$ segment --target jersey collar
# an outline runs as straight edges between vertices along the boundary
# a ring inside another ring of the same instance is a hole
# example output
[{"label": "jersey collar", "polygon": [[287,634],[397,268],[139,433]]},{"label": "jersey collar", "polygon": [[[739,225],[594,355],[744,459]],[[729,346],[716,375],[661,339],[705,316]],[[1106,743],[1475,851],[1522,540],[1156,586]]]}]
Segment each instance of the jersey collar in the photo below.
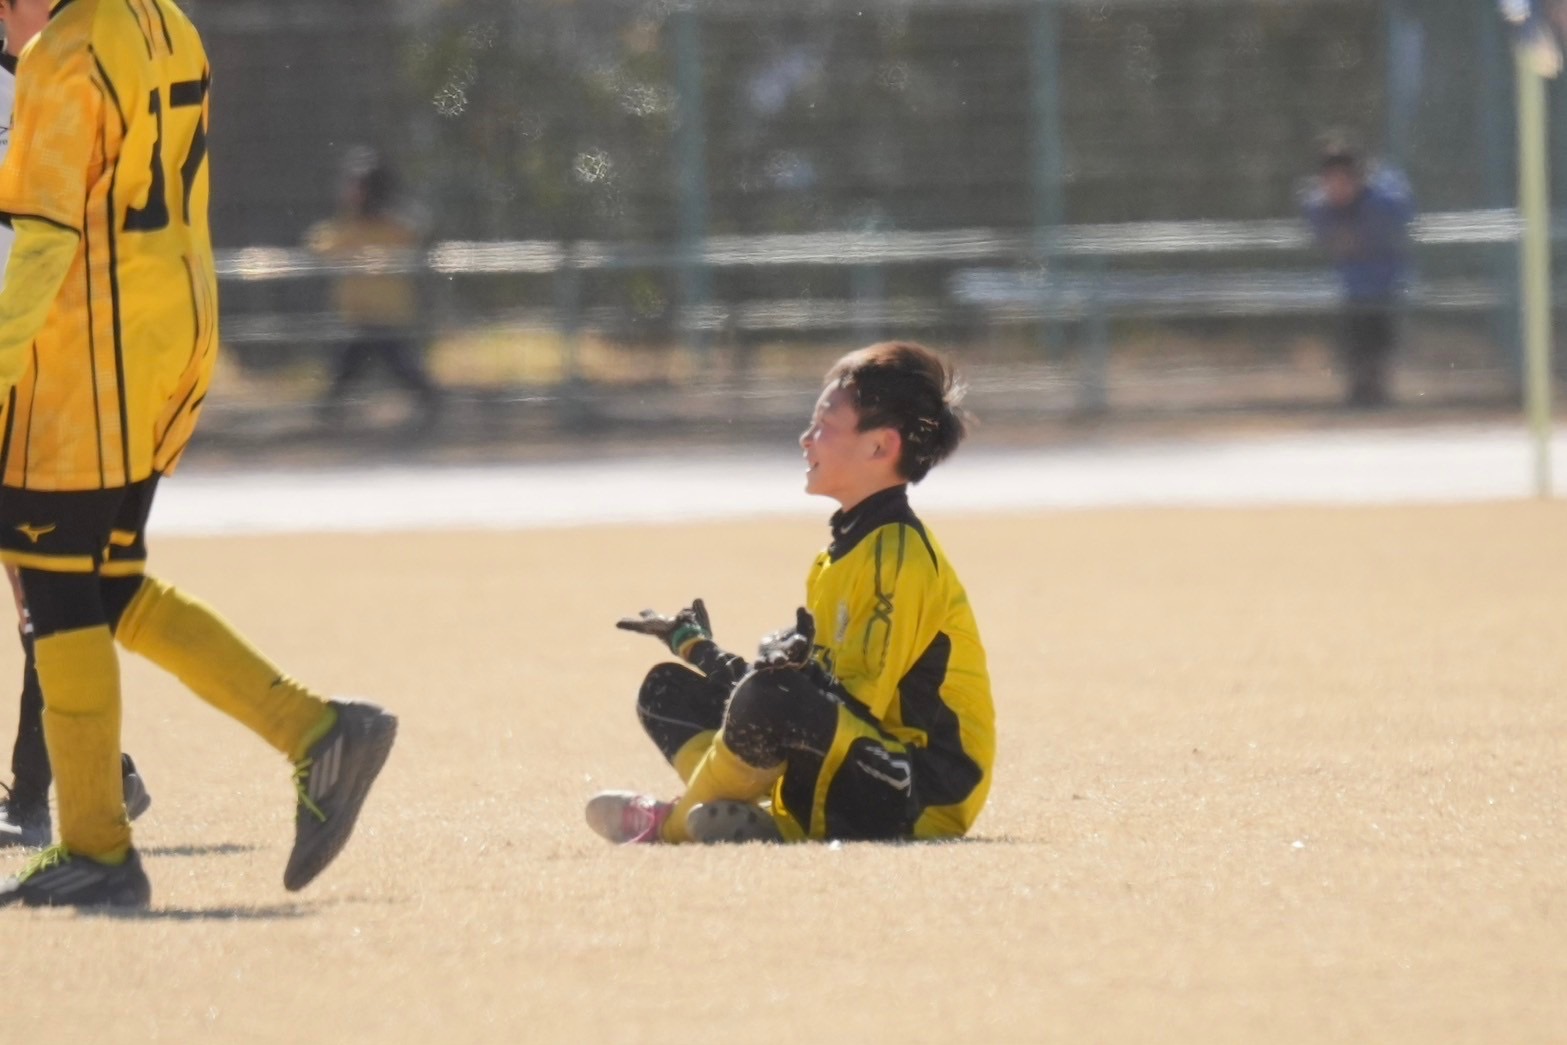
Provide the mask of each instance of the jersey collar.
[{"label": "jersey collar", "polygon": [[58,14],[61,10],[74,0],[60,0],[50,9],[50,16],[51,18]]},{"label": "jersey collar", "polygon": [[863,537],[883,525],[897,521],[906,522],[912,520],[912,512],[907,499],[907,484],[900,484],[875,493],[851,508],[834,513],[830,521],[831,542],[828,551],[832,560],[837,561],[854,548]]}]

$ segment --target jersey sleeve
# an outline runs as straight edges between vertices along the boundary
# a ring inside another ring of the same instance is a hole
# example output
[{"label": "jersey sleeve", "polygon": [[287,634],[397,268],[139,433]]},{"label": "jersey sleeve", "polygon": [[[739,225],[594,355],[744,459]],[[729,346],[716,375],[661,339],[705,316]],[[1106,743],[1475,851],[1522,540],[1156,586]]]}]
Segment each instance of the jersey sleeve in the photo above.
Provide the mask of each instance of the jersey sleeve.
[{"label": "jersey sleeve", "polygon": [[939,630],[938,604],[940,579],[934,559],[921,535],[910,525],[896,525],[884,527],[868,539],[876,542],[862,575],[856,582],[856,594],[845,633],[846,642],[859,644],[858,656],[844,659],[858,666],[854,677],[839,677],[842,684],[878,719],[884,719],[898,694],[900,683]]},{"label": "jersey sleeve", "polygon": [[18,74],[16,104],[10,147],[0,168],[0,212],[13,217],[31,217],[79,232],[82,228],[103,100],[88,52],[79,48],[60,54],[34,47],[24,57]]}]

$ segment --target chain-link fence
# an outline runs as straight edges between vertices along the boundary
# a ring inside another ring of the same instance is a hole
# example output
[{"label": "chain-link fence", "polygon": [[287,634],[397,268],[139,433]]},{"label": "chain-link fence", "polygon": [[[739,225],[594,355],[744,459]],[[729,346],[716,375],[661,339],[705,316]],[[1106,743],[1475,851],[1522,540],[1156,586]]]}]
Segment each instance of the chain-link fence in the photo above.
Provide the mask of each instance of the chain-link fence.
[{"label": "chain-link fence", "polygon": [[[350,333],[331,288],[347,261],[303,248],[309,229],[340,206],[343,166],[357,146],[373,146],[400,177],[398,202],[419,244],[370,270],[403,269],[435,380],[503,432],[514,413],[571,423],[735,421],[798,409],[825,358],[883,335],[923,337],[952,349],[973,377],[980,408],[1020,416],[1323,405],[1337,401],[1335,284],[1298,223],[1299,197],[1323,131],[1342,128],[1410,177],[1422,215],[1415,229],[1416,272],[1397,367],[1402,402],[1503,404],[1516,393],[1511,65],[1494,9],[1462,0],[882,0],[777,4],[740,0],[520,4],[506,0],[191,2],[214,61],[214,224],[223,260],[229,366],[214,417],[307,431],[341,410],[315,408]],[[376,414],[386,398],[370,382],[343,402]]]}]

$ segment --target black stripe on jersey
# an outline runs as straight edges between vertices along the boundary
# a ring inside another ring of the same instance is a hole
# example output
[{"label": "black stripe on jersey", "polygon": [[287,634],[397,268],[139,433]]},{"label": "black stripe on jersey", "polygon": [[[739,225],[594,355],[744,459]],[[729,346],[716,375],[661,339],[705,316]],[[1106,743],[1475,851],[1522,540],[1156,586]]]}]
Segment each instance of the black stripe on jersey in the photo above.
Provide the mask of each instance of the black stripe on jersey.
[{"label": "black stripe on jersey", "polygon": [[163,37],[167,46],[168,51],[172,54],[174,50],[173,44],[167,21],[162,9],[162,6],[159,0],[151,0],[152,6],[158,16]]},{"label": "black stripe on jersey", "polygon": [[209,81],[204,77],[202,80],[190,80],[174,82],[170,86],[170,107],[189,107],[201,105],[209,86]]},{"label": "black stripe on jersey", "polygon": [[[118,266],[117,226],[114,219],[118,164],[110,177],[109,192],[106,201],[108,239],[111,312],[122,455],[124,469],[123,482],[129,484],[132,478],[129,451],[129,429],[123,353],[123,339]],[[128,132],[127,121],[117,93],[105,68],[94,50],[89,46],[95,66],[116,108],[121,115],[122,137]],[[102,445],[100,432],[100,468],[102,470]]]},{"label": "black stripe on jersey", "polygon": [[905,726],[921,730],[927,736],[927,747],[911,749],[917,772],[919,799],[924,806],[955,805],[965,800],[983,778],[983,770],[962,748],[959,717],[941,698],[941,687],[947,673],[951,650],[951,639],[944,633],[940,632],[899,683],[900,717]]},{"label": "black stripe on jersey", "polygon": [[15,428],[16,416],[17,390],[13,385],[7,394],[7,407],[5,415],[5,429],[3,434],[0,438],[0,477],[3,477],[8,467],[13,433]]},{"label": "black stripe on jersey", "polygon": [[18,57],[0,50],[0,68],[14,76],[16,72]]},{"label": "black stripe on jersey", "polygon": [[139,31],[142,36],[149,60],[154,58],[153,44],[149,34],[150,18],[148,24],[144,26],[143,19],[145,15],[132,0],[124,0],[126,6],[132,14]]},{"label": "black stripe on jersey", "polygon": [[37,344],[35,339],[31,347],[33,367],[35,378],[30,393],[28,426],[24,434],[22,488],[27,486],[30,461],[30,440],[36,404],[38,361]]},{"label": "black stripe on jersey", "polygon": [[[94,308],[92,251],[90,239],[87,229],[90,223],[85,221],[82,235],[84,256],[89,260],[84,266],[86,286],[85,292],[87,315],[87,342],[89,354],[88,368],[92,378],[93,404],[93,419],[95,430],[100,488],[105,484],[102,449],[102,433],[97,366],[96,326]],[[100,124],[100,153],[107,156],[104,129]]]},{"label": "black stripe on jersey", "polygon": [[[181,258],[186,271],[194,323],[193,342],[186,366],[187,370],[198,357],[203,341],[202,311],[198,304],[194,278],[187,258]],[[176,408],[169,416],[169,420],[163,431],[156,434],[154,454],[161,452],[164,442],[176,426],[198,385],[194,381]]]},{"label": "black stripe on jersey", "polygon": [[50,15],[51,18],[59,14],[60,11],[70,4],[74,0],[60,0],[60,2],[56,4],[51,8]]},{"label": "black stripe on jersey", "polygon": [[60,229],[72,232],[81,237],[82,231],[70,225],[45,216],[22,212],[7,213],[7,224],[13,227],[16,220],[33,220],[45,223]]},{"label": "black stripe on jersey", "polygon": [[114,104],[116,112],[121,116],[122,132],[126,129],[127,119],[126,112],[115,89],[111,78],[95,50],[89,44],[89,51],[102,84]]}]

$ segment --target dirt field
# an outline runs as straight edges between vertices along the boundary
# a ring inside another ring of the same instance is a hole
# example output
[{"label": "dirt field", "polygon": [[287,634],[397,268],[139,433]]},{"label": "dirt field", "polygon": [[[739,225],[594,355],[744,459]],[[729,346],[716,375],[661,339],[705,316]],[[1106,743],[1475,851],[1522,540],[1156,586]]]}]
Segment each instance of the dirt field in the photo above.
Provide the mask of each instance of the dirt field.
[{"label": "dirt field", "polygon": [[[1101,512],[929,520],[967,581],[992,653],[1002,752],[994,792],[974,840],[953,845],[612,849],[582,825],[582,801],[606,785],[670,790],[673,779],[638,730],[631,697],[657,646],[610,627],[619,613],[706,596],[721,640],[738,650],[789,619],[822,528],[809,522],[413,536],[185,539],[154,544],[158,571],[217,603],[292,671],[328,690],[374,695],[402,715],[402,737],[352,845],[312,889],[295,897],[280,886],[293,812],[285,763],[142,662],[128,664],[126,734],[155,798],[137,834],[154,881],[154,910],[125,918],[7,910],[4,1041],[284,1042],[1020,1042],[1561,1041],[1567,1034],[1567,505],[1512,504],[1443,508]],[[15,703],[2,700],[0,732],[9,742]],[[7,643],[0,678],[15,678],[17,656]]]}]

